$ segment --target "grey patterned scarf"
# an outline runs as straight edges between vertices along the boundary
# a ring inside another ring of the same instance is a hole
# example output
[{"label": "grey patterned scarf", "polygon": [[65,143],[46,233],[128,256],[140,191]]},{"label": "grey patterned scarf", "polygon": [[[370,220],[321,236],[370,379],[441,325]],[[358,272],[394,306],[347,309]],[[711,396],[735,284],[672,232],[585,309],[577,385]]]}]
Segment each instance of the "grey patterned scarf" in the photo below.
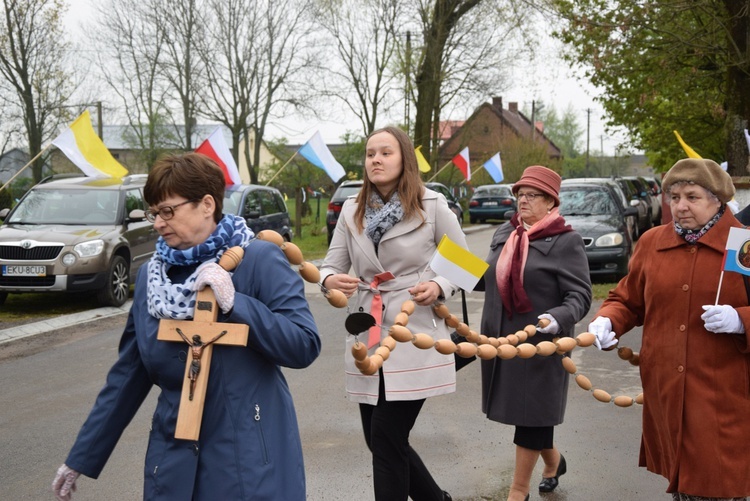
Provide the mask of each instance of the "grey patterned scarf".
[{"label": "grey patterned scarf", "polygon": [[388,202],[384,203],[378,193],[372,193],[368,204],[365,210],[365,230],[367,235],[373,242],[377,251],[379,243],[383,235],[403,218],[404,212],[397,192],[395,191]]}]

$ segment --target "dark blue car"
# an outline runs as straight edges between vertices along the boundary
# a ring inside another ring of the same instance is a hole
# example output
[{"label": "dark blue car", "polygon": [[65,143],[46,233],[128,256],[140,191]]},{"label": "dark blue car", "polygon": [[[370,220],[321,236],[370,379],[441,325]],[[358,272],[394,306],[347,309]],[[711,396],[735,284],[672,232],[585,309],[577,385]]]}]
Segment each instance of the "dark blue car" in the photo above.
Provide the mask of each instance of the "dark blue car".
[{"label": "dark blue car", "polygon": [[256,234],[260,231],[267,229],[276,231],[287,241],[291,242],[293,237],[293,231],[289,214],[282,195],[277,189],[271,187],[251,184],[227,185],[225,192],[223,212],[227,214],[233,214],[245,218],[247,224]]}]

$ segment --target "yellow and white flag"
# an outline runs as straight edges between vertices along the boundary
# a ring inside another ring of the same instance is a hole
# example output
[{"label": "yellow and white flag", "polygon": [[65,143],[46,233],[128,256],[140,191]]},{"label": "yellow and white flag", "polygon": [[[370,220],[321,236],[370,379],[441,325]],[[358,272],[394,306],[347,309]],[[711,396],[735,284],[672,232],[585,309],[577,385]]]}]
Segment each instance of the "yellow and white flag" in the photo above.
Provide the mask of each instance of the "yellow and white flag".
[{"label": "yellow and white flag", "polygon": [[674,129],[674,133],[678,141],[689,158],[701,159],[702,157],[695,152],[691,147],[686,144],[678,132]]},{"label": "yellow and white flag", "polygon": [[424,156],[421,151],[421,145],[416,147],[415,151],[418,165],[419,171],[424,173],[432,171],[429,163]]},{"label": "yellow and white flag", "polygon": [[127,169],[120,164],[111,154],[102,141],[97,135],[92,127],[89,112],[85,111],[64,131],[52,141],[68,158],[72,162],[88,177],[100,177],[104,176],[120,178],[128,174]]},{"label": "yellow and white flag", "polygon": [[472,291],[489,266],[486,262],[472,253],[452,241],[447,235],[443,235],[429,264],[430,268],[438,275],[448,280],[457,285],[466,291]]}]

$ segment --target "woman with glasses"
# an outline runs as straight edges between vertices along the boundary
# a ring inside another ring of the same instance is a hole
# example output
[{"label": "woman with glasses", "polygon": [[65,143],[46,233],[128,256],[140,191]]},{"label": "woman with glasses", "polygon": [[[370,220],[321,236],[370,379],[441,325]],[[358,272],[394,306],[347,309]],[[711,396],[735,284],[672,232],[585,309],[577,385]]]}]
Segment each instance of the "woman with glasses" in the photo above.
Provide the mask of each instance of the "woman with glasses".
[{"label": "woman with glasses", "polygon": [[[59,469],[52,486],[57,499],[70,500],[80,474],[97,479],[123,431],[155,384],[161,391],[153,418],[146,457],[143,499],[186,500],[304,500],[306,495],[302,451],[293,402],[280,367],[303,368],[314,362],[322,346],[304,294],[304,284],[277,245],[256,239],[241,217],[222,214],[225,177],[215,162],[202,154],[190,153],[163,157],[152,167],[143,194],[150,207],[145,215],[160,235],[153,258],[138,273],[133,303],[119,346],[119,355],[64,464]],[[203,347],[219,336],[221,332],[199,332],[186,321],[183,325],[185,343],[157,340],[161,319],[190,321],[194,316],[197,292],[210,285],[218,307],[217,331],[223,323],[249,325],[247,346],[213,345],[199,439],[191,440],[176,439],[175,432],[183,385],[205,376]],[[244,249],[244,258],[229,272],[216,263],[227,249],[238,246]],[[186,376],[186,361],[191,360],[190,381]]]},{"label": "woman with glasses", "polygon": [[[588,264],[582,237],[568,225],[558,212],[561,178],[557,173],[543,166],[529,166],[512,188],[517,200],[518,211],[509,222],[499,227],[492,239],[487,260],[490,266],[484,276],[485,299],[480,333],[496,337],[505,336],[546,319],[550,323],[526,341],[535,344],[563,336],[573,336],[575,324],[589,311],[592,295]],[[516,446],[514,475],[508,497],[509,501],[528,500],[532,473],[540,455],[544,463],[539,492],[552,492],[567,469],[566,460],[554,445],[554,427],[563,422],[568,388],[568,374],[562,366],[559,354],[548,357],[537,356],[526,359],[517,357],[507,360],[497,358],[481,361],[482,395],[482,410],[490,420],[515,426],[514,442]]]}]

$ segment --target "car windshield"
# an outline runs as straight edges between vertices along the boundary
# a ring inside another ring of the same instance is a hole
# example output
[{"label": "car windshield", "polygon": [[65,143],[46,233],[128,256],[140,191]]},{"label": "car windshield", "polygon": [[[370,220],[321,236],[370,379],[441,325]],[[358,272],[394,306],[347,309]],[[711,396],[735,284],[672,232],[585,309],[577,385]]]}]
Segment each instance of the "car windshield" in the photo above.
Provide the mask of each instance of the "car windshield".
[{"label": "car windshield", "polygon": [[495,186],[482,186],[477,188],[474,194],[474,197],[485,197],[489,196],[506,197],[510,197],[511,195],[510,191],[507,187]]},{"label": "car windshield", "polygon": [[223,202],[223,214],[239,214],[238,210],[242,197],[242,192],[238,190],[239,191],[230,191],[226,190]]},{"label": "car windshield", "polygon": [[617,213],[617,208],[612,198],[609,193],[601,189],[594,187],[577,187],[575,188],[563,188],[560,193],[560,214],[564,216],[569,215],[608,215]]},{"label": "car windshield", "polygon": [[18,205],[11,216],[6,222],[18,224],[50,224],[87,225],[98,224],[107,225],[116,223],[117,211],[118,191],[77,189],[73,190],[60,190],[47,189],[43,190],[32,190]]}]

